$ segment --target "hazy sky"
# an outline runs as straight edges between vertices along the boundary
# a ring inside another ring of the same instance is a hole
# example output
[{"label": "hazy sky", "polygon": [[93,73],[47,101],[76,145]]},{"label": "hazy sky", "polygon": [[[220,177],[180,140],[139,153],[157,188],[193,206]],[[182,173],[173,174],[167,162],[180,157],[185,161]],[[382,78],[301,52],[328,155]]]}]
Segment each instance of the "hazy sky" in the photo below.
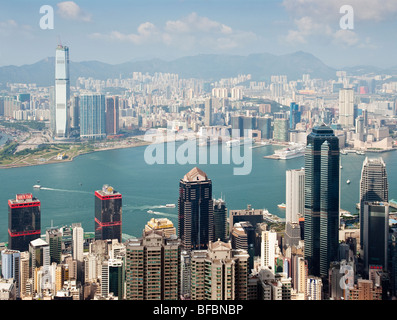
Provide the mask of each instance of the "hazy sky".
[{"label": "hazy sky", "polygon": [[[113,0],[77,0],[73,1],[33,0],[1,0],[0,5],[0,66],[30,64],[55,55],[55,47],[59,42],[70,47],[70,57],[72,61],[96,60],[109,63],[118,63],[139,59],[160,58],[170,60],[182,56],[212,53],[220,53],[244,55],[265,52],[276,54],[284,54],[302,50],[313,54],[334,68],[364,64],[384,67],[397,66],[397,0],[189,0]],[[54,30],[44,30],[40,28],[40,8],[44,5],[50,5],[54,11]],[[354,27],[351,31],[341,29],[340,20],[344,15],[339,9],[348,3],[354,10]]]}]

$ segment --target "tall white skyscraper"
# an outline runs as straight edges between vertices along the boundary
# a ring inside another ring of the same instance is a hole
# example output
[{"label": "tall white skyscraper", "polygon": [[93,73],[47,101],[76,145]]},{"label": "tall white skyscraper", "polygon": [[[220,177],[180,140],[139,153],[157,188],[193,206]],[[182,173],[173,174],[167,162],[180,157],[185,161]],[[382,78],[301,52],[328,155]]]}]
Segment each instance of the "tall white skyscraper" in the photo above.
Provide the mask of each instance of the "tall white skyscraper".
[{"label": "tall white skyscraper", "polygon": [[69,69],[69,48],[65,46],[58,45],[56,49],[55,64],[55,137],[60,139],[68,137],[69,131],[69,106],[70,92]]},{"label": "tall white skyscraper", "polygon": [[298,214],[304,214],[304,195],[305,173],[304,168],[301,169],[289,170],[286,171],[286,223],[298,223],[299,221]]},{"label": "tall white skyscraper", "polygon": [[80,223],[77,223],[72,225],[72,234],[73,248],[72,253],[73,251],[73,259],[77,261],[78,274],[78,278],[81,279],[81,273],[80,273],[82,269],[84,256],[83,257],[84,249],[84,231]]},{"label": "tall white skyscraper", "polygon": [[262,231],[261,254],[261,266],[267,268],[271,269],[274,273],[275,263],[275,256],[277,241],[277,233],[272,231]]},{"label": "tall white skyscraper", "polygon": [[339,94],[339,123],[344,127],[354,127],[355,123],[354,106],[354,92],[352,88],[343,88],[345,89],[340,89]]}]

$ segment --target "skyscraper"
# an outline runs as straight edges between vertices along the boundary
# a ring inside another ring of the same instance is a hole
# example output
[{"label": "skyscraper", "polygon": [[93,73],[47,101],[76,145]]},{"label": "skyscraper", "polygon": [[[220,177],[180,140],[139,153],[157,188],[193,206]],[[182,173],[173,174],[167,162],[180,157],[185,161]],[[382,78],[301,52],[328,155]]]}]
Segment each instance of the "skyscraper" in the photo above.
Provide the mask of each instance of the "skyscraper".
[{"label": "skyscraper", "polygon": [[289,128],[292,130],[294,130],[296,126],[301,120],[301,113],[299,110],[299,105],[294,102],[293,101],[290,105],[290,124]]},{"label": "skyscraper", "polygon": [[226,243],[219,241],[214,242],[210,242],[207,250],[195,250],[191,252],[191,300],[246,300],[248,295],[247,286],[248,288],[248,262],[249,254],[244,250],[233,250],[230,242]]},{"label": "skyscraper", "polygon": [[67,138],[69,133],[69,105],[70,93],[69,70],[69,48],[65,46],[58,45],[56,49],[55,66],[55,138]]},{"label": "skyscraper", "polygon": [[363,163],[361,174],[360,187],[360,245],[363,246],[363,237],[364,239],[363,231],[366,227],[365,228],[364,213],[364,202],[388,202],[388,183],[387,176],[386,167],[385,163],[382,158],[370,158],[366,157]]},{"label": "skyscraper", "polygon": [[214,239],[218,240],[219,239],[222,241],[226,241],[227,235],[227,210],[225,201],[222,199],[216,199],[218,200],[214,200],[213,217],[214,215]]},{"label": "skyscraper", "polygon": [[80,137],[88,139],[103,139],[106,135],[106,124],[105,101],[105,96],[101,94],[96,94],[84,94],[80,96]]},{"label": "skyscraper", "polygon": [[115,135],[118,133],[119,129],[119,98],[118,96],[115,96],[111,97],[107,97],[106,100],[106,134],[109,135]]},{"label": "skyscraper", "polygon": [[334,134],[333,130],[323,124],[322,126],[314,127],[312,132],[307,136],[307,144],[305,154],[305,202],[304,225],[304,238],[305,244],[304,251],[304,255],[308,262],[309,275],[326,277],[330,266],[330,262],[336,260],[338,252],[339,232],[339,191],[340,169],[340,161],[339,140]]},{"label": "skyscraper", "polygon": [[298,223],[298,214],[304,215],[304,194],[305,178],[305,174],[304,167],[300,169],[288,170],[286,172],[286,223]]},{"label": "skyscraper", "polygon": [[8,206],[9,210],[8,215],[8,231],[9,235],[8,240],[8,248],[13,250],[28,251],[30,242],[35,239],[39,238],[41,233],[41,204],[38,199],[34,198],[32,194],[28,193],[29,194],[17,194],[15,199],[8,200]]},{"label": "skyscraper", "polygon": [[212,182],[203,171],[195,167],[180,180],[179,189],[178,212],[178,235],[182,242],[184,249],[188,251],[206,249],[209,242],[213,240],[213,211],[212,188]]},{"label": "skyscraper", "polygon": [[362,238],[363,246],[362,246],[364,257],[364,270],[367,275],[371,267],[375,267],[384,271],[388,271],[388,252],[389,230],[389,204],[381,202],[364,202],[363,213],[363,217],[364,227],[362,228],[363,240]]},{"label": "skyscraper", "polygon": [[288,142],[289,140],[289,135],[288,137],[289,129],[289,123],[287,114],[283,112],[276,112],[278,113],[274,113],[274,125],[273,138],[275,141],[284,142]]},{"label": "skyscraper", "polygon": [[354,96],[354,92],[352,88],[343,88],[345,89],[340,89],[339,94],[339,123],[344,127],[354,127],[355,123],[354,124],[355,118]]},{"label": "skyscraper", "polygon": [[213,109],[213,102],[212,98],[207,98],[205,101],[205,118],[204,125],[206,126],[210,126],[212,125]]},{"label": "skyscraper", "polygon": [[144,231],[141,239],[131,239],[126,242],[126,300],[179,300],[180,260],[180,240],[175,238],[165,238],[162,230],[151,230],[149,231]]},{"label": "skyscraper", "polygon": [[121,244],[122,240],[122,195],[118,192],[108,185],[104,185],[102,189],[95,191],[95,240],[117,239]]},{"label": "skyscraper", "polygon": [[46,230],[46,241],[49,245],[50,247],[50,261],[51,263],[56,262],[54,263],[60,264],[61,262],[62,248],[62,232],[57,228],[51,228]]}]

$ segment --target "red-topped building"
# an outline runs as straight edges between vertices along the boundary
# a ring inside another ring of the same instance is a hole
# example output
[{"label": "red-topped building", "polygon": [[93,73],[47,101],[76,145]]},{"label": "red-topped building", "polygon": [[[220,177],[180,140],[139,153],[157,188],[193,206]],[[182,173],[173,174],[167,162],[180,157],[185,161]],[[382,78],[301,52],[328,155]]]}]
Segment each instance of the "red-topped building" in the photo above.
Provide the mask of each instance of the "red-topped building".
[{"label": "red-topped building", "polygon": [[121,243],[122,239],[122,195],[118,192],[113,189],[114,188],[105,184],[102,189],[95,191],[95,240],[99,240],[116,239]]},{"label": "red-topped building", "polygon": [[33,240],[40,238],[41,232],[41,202],[30,193],[26,194],[17,194],[15,199],[9,199],[8,204],[9,211],[8,218],[8,231],[9,235],[8,248],[12,250],[25,251],[29,251],[29,243]]}]

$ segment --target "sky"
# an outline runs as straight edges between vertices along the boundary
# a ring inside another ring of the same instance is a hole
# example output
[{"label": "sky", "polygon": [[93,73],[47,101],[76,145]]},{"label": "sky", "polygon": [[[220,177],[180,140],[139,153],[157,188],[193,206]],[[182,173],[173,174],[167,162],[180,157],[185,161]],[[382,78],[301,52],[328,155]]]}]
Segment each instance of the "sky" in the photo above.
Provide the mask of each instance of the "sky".
[{"label": "sky", "polygon": [[[181,57],[202,54],[248,55],[255,53],[287,54],[299,51],[311,53],[328,65],[335,68],[362,65],[371,65],[383,68],[397,66],[397,0],[140,0],[77,0],[73,1],[35,0],[0,0],[0,66],[31,64],[55,55],[55,48],[60,43],[70,48],[70,59],[77,62],[94,60],[114,64],[135,60],[145,60],[155,58],[171,60]],[[48,18],[51,12],[39,10],[46,5],[53,10],[53,27]],[[346,4],[350,11],[342,10]],[[44,24],[51,28],[43,28]]]}]

